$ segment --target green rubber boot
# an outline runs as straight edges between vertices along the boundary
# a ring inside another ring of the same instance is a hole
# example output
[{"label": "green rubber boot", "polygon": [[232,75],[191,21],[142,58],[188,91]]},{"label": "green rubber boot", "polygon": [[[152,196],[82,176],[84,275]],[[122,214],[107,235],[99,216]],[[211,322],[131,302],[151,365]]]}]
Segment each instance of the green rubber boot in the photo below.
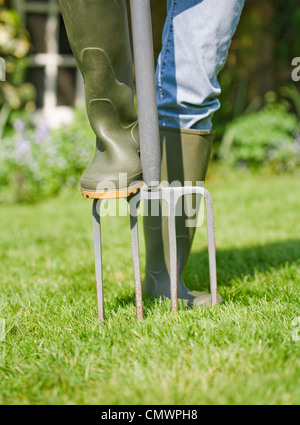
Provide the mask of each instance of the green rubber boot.
[{"label": "green rubber boot", "polygon": [[[188,185],[195,185],[204,182],[211,154],[213,135],[213,131],[189,130],[183,130],[164,127],[160,129],[162,154],[161,177],[162,182],[166,181],[173,186],[182,186],[186,181]],[[169,242],[168,233],[168,217],[162,215],[160,205],[149,202],[147,206],[149,210],[144,219],[144,230],[146,250],[146,273],[143,283],[143,293],[153,296],[170,298]],[[184,284],[182,276],[189,257],[195,232],[195,227],[186,227],[186,220],[191,218],[192,210],[197,210],[196,195],[189,195],[182,200],[182,204],[177,207],[182,210],[183,214],[178,213],[176,220],[178,280],[178,299],[183,301],[185,307],[211,305],[211,294],[188,290]],[[154,208],[161,213],[157,216],[150,216],[154,212]],[[220,296],[218,302],[222,301]]]},{"label": "green rubber boot", "polygon": [[97,198],[102,196],[103,192],[120,193],[141,186],[142,173],[139,152],[137,116],[133,99],[133,84],[132,61],[128,26],[126,0],[59,0],[62,13],[71,47],[85,82],[86,106],[90,123],[97,137],[95,155],[92,162],[82,176],[81,181],[81,189],[84,196]]}]

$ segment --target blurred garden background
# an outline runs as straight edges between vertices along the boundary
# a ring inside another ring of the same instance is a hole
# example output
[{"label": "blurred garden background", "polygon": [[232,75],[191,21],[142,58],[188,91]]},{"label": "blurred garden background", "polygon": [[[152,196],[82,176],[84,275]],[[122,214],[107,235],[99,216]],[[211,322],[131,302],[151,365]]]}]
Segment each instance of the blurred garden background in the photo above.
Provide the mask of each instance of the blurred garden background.
[{"label": "blurred garden background", "polygon": [[[7,62],[7,81],[1,83],[0,98],[0,162],[0,200],[34,201],[57,194],[63,187],[78,187],[79,178],[93,153],[93,136],[89,128],[84,110],[83,85],[68,43],[63,23],[56,0],[41,1],[1,0],[0,54]],[[231,166],[256,170],[267,166],[275,172],[293,172],[300,164],[300,135],[299,131],[300,101],[299,82],[292,80],[293,65],[291,61],[299,56],[300,20],[300,10],[297,0],[247,0],[238,30],[233,40],[226,67],[220,74],[222,108],[215,114],[214,123],[216,134],[213,159]],[[152,0],[155,49],[156,59],[160,50],[162,29],[166,13],[166,1]]]},{"label": "blurred garden background", "polygon": [[[300,80],[300,9],[299,0],[247,0],[238,30],[234,37],[225,68],[220,75],[222,108],[213,116],[216,136],[207,182],[215,204],[219,292],[225,303],[212,309],[188,310],[181,308],[178,314],[170,316],[168,300],[144,299],[145,320],[140,324],[135,321],[134,289],[128,217],[103,217],[103,243],[106,320],[104,327],[98,325],[97,319],[90,201],[80,198],[79,179],[94,153],[94,135],[89,126],[84,107],[83,83],[70,49],[56,0],[0,0],[0,56],[6,60],[6,81],[0,82],[0,318],[7,324],[0,340],[0,404],[11,404],[300,404],[300,219],[299,179],[300,175]],[[204,226],[199,229],[184,277],[190,288],[209,291],[206,236]],[[152,0],[155,57],[160,51],[162,29],[166,13],[166,0]],[[144,246],[141,242],[142,272],[145,258]]]}]

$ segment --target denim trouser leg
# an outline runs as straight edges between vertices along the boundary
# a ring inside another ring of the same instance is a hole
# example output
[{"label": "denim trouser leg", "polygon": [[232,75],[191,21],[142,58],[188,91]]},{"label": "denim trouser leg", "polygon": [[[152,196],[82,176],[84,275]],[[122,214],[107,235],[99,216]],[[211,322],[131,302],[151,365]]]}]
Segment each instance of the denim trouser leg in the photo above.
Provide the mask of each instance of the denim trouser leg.
[{"label": "denim trouser leg", "polygon": [[156,74],[157,96],[160,125],[179,128],[212,129],[212,115],[221,106],[218,97],[221,91],[217,78],[218,74],[225,64],[232,37],[237,27],[245,0],[168,0],[168,12],[163,34],[163,46],[158,61]]}]

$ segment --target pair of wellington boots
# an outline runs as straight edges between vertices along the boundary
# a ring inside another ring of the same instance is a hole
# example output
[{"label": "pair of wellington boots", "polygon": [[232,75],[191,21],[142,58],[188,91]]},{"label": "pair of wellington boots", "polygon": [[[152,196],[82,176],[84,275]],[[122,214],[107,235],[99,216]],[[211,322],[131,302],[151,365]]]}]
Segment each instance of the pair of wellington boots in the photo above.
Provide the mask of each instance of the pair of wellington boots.
[{"label": "pair of wellington boots", "polygon": [[[106,190],[116,197],[121,197],[141,186],[142,174],[139,150],[138,119],[134,104],[132,61],[126,5],[126,0],[59,0],[62,13],[71,47],[85,82],[86,105],[89,121],[96,135],[96,146],[94,158],[81,179],[81,191],[85,197],[100,198]],[[163,127],[160,132],[162,153],[162,180],[171,183],[175,181],[182,185],[186,180],[195,186],[198,181],[204,181],[212,147],[212,131],[183,130]],[[146,250],[146,274],[143,284],[143,293],[153,296],[170,298],[170,279],[167,219],[161,213],[157,216],[148,215],[144,217],[144,226]],[[176,217],[178,268],[178,298],[187,306],[210,304],[210,296],[196,291],[190,291],[185,287],[182,277],[191,249],[195,228],[186,227],[187,214]],[[151,203],[149,210],[155,206]]]}]

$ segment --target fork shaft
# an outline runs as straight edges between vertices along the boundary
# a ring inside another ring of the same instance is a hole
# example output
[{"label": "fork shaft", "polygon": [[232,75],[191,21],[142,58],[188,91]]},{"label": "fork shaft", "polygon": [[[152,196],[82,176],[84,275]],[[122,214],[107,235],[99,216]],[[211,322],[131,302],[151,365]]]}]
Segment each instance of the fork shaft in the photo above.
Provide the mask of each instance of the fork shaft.
[{"label": "fork shaft", "polygon": [[160,141],[156,94],[155,76],[154,55],[151,16],[150,0],[131,0],[130,2],[135,70],[139,125],[140,145],[141,159],[143,174],[143,179],[148,187],[154,187],[158,185],[160,181]]}]

